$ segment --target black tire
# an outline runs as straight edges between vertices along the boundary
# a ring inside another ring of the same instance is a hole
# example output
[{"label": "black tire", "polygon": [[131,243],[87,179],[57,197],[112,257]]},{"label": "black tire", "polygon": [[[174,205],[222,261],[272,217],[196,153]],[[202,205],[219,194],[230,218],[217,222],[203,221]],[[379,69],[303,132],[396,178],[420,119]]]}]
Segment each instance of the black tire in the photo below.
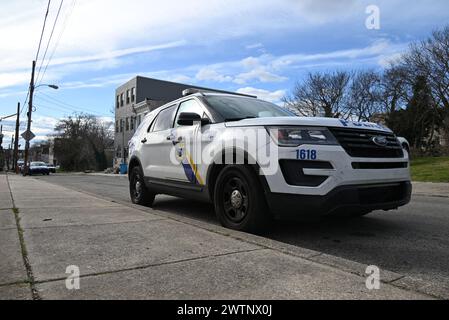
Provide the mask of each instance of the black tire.
[{"label": "black tire", "polygon": [[224,227],[236,230],[259,234],[267,231],[270,225],[272,218],[267,205],[263,189],[255,173],[250,167],[243,165],[229,165],[222,170],[217,178],[214,190],[214,202],[215,212],[219,221]]},{"label": "black tire", "polygon": [[134,167],[131,172],[129,182],[129,188],[131,200],[134,204],[149,206],[152,206],[155,198],[155,193],[149,191],[145,184],[142,169],[139,167]]}]

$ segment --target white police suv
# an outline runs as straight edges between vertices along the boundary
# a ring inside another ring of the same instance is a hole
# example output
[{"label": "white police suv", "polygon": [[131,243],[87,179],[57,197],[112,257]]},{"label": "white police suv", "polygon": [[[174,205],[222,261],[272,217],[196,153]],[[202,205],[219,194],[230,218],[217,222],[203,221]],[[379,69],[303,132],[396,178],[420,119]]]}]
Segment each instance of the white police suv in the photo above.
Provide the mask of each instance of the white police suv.
[{"label": "white police suv", "polygon": [[135,204],[152,205],[157,194],[165,194],[212,202],[219,220],[225,227],[252,232],[260,232],[268,228],[273,218],[295,219],[300,217],[333,215],[360,216],[375,210],[392,210],[410,202],[411,193],[408,154],[402,147],[397,138],[390,130],[378,124],[353,122],[339,119],[298,117],[275,105],[250,96],[226,94],[188,89],[183,92],[183,97],[154,110],[145,117],[129,144],[129,186],[131,199]]}]

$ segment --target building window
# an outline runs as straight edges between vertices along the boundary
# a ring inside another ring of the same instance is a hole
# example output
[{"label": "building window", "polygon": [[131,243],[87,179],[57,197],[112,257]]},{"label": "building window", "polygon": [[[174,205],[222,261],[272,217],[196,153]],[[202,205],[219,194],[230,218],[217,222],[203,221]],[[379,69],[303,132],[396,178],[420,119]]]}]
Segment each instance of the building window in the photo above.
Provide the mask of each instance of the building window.
[{"label": "building window", "polygon": [[130,129],[133,130],[134,130],[134,122],[135,118],[133,117],[131,117],[130,122]]},{"label": "building window", "polygon": [[123,125],[124,125],[123,122],[124,122],[123,119],[120,119],[120,132],[123,132],[123,128],[124,130]]},{"label": "building window", "polygon": [[126,93],[126,104],[129,104],[130,102],[130,90],[127,90]]},{"label": "building window", "polygon": [[126,131],[129,131],[129,119],[127,116],[126,121]]},{"label": "building window", "polygon": [[131,90],[131,102],[134,102],[135,100],[135,88],[134,86]]},{"label": "building window", "polygon": [[120,97],[118,94],[116,101],[116,108],[119,108],[120,104]]},{"label": "building window", "polygon": [[142,124],[141,123],[141,115],[139,115],[138,118],[138,125]]},{"label": "building window", "polygon": [[118,131],[119,133],[119,122],[117,119],[116,124],[115,130],[117,134]]},{"label": "building window", "polygon": [[120,104],[123,108],[124,104],[124,96],[123,92],[120,96]]}]

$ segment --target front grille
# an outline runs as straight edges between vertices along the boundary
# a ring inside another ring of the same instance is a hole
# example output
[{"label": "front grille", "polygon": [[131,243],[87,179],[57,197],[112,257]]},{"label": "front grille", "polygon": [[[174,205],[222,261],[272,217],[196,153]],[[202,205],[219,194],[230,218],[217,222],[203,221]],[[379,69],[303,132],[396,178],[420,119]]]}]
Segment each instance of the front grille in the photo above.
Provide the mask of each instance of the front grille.
[{"label": "front grille", "polygon": [[[394,134],[376,131],[362,130],[342,128],[328,128],[332,133],[340,144],[351,157],[372,158],[401,158],[404,156],[402,147]],[[373,138],[377,137],[384,137],[388,140],[386,146],[380,146],[374,143]]]},{"label": "front grille", "polygon": [[352,165],[353,169],[392,169],[407,168],[409,163],[405,162],[352,162]]}]

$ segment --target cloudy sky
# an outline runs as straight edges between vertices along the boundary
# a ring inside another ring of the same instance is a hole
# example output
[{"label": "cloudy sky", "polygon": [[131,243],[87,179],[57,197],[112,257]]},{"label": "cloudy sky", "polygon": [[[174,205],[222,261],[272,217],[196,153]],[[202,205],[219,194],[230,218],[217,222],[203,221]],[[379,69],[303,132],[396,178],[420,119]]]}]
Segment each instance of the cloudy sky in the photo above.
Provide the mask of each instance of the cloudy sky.
[{"label": "cloudy sky", "polygon": [[[40,139],[50,133],[58,119],[79,110],[107,118],[113,116],[114,90],[120,84],[137,75],[253,94],[275,103],[309,71],[346,69],[381,68],[405,50],[410,42],[426,38],[432,31],[449,23],[449,2],[445,0],[422,1],[390,0],[258,0],[183,0],[64,0],[44,62],[42,60],[61,0],[51,0],[49,16],[37,65],[38,84],[56,84],[61,87],[58,91],[43,87],[38,88],[35,97],[32,129]],[[8,2],[2,1],[0,16],[0,117],[14,113],[18,102],[24,102],[30,79],[31,62],[35,57],[48,0],[17,0]],[[366,8],[375,4],[380,10],[380,30],[366,29]],[[4,120],[4,148],[10,143],[14,121]]]}]

